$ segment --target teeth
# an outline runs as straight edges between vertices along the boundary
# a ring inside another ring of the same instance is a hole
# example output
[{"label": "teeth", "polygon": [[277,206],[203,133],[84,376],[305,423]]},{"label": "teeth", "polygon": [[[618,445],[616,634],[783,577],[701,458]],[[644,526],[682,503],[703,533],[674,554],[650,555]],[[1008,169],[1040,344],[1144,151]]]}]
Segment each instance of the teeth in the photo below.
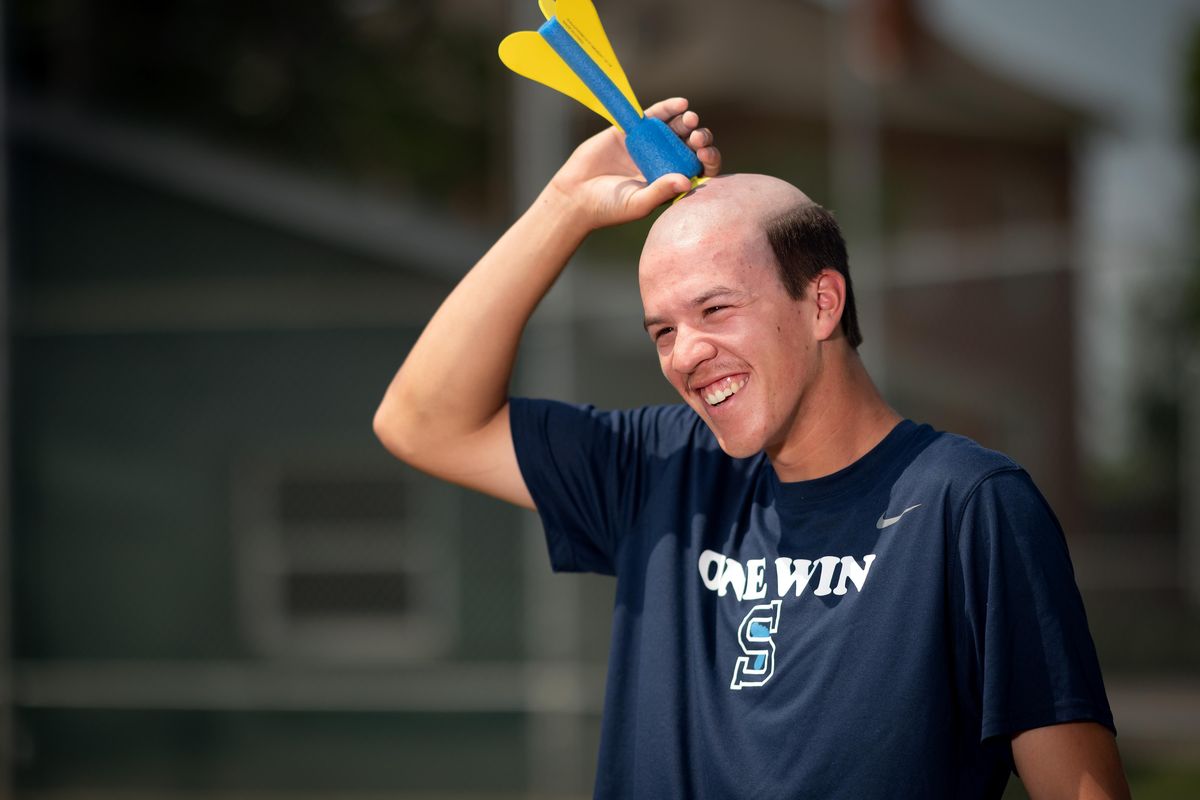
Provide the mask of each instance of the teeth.
[{"label": "teeth", "polygon": [[721,382],[721,387],[704,395],[704,398],[709,405],[717,405],[743,388],[746,382],[746,378],[735,382],[730,377]]}]

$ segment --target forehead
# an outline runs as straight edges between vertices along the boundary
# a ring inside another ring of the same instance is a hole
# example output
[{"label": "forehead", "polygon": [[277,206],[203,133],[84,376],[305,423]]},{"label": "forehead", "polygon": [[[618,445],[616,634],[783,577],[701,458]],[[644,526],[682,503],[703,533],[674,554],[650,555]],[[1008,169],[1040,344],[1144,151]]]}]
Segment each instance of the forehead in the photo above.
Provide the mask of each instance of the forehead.
[{"label": "forehead", "polygon": [[739,219],[689,220],[668,233],[649,239],[639,264],[639,282],[644,306],[673,303],[700,296],[716,287],[727,287],[733,290],[758,294],[774,286],[780,286],[775,258],[761,226],[756,220]]}]

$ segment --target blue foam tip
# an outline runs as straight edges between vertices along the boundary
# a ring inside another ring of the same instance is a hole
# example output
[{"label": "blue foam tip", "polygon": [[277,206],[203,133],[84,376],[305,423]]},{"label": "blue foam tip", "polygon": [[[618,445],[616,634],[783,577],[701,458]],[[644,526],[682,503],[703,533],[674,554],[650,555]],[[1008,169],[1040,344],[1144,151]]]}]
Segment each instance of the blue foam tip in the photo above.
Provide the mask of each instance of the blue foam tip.
[{"label": "blue foam tip", "polygon": [[664,175],[679,172],[689,178],[698,177],[704,169],[693,151],[661,120],[644,116],[626,131],[626,149],[649,183]]}]

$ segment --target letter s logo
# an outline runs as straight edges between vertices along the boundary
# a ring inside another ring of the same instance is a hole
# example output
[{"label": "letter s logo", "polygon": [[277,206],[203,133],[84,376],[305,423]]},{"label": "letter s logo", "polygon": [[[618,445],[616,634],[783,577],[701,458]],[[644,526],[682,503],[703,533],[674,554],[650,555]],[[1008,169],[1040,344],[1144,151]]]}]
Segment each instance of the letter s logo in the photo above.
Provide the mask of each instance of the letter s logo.
[{"label": "letter s logo", "polygon": [[778,631],[781,601],[777,599],[768,604],[754,606],[740,624],[738,631],[738,641],[745,655],[737,658],[730,688],[737,691],[746,686],[763,686],[773,675],[775,664],[775,645],[770,636]]}]

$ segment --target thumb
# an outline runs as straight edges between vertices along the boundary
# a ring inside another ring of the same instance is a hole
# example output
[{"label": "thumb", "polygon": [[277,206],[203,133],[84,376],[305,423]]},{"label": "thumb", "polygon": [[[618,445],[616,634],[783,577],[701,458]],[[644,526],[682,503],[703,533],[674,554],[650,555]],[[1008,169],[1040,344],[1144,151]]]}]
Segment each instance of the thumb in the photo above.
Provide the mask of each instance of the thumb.
[{"label": "thumb", "polygon": [[670,173],[660,177],[652,183],[635,191],[629,198],[627,204],[628,210],[639,218],[647,215],[660,205],[687,191],[691,188],[691,181],[681,173]]}]

